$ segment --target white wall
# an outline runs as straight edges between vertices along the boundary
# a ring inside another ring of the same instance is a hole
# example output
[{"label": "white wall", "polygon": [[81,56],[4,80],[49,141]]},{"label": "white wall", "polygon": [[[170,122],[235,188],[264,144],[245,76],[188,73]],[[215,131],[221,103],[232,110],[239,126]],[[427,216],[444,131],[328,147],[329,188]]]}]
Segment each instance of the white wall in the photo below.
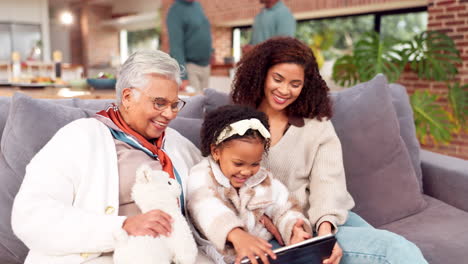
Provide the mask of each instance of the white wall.
[{"label": "white wall", "polygon": [[18,23],[39,24],[41,25],[43,47],[44,57],[46,60],[50,60],[50,38],[49,25],[48,2],[47,0],[0,0],[0,22],[14,22]]}]

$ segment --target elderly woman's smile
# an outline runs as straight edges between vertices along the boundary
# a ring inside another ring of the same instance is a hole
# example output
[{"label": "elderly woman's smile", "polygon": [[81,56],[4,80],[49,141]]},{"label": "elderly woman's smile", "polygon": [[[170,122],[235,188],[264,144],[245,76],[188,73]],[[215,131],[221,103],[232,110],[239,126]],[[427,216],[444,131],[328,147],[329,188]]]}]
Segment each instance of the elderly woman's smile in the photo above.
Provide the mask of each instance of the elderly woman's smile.
[{"label": "elderly woman's smile", "polygon": [[126,123],[134,130],[143,136],[147,139],[154,139],[160,137],[168,125],[170,121],[174,119],[177,115],[178,110],[177,105],[179,101],[178,94],[178,86],[177,82],[162,75],[152,74],[145,77],[147,81],[143,87],[137,87],[125,88],[122,95],[122,104],[119,109]]}]

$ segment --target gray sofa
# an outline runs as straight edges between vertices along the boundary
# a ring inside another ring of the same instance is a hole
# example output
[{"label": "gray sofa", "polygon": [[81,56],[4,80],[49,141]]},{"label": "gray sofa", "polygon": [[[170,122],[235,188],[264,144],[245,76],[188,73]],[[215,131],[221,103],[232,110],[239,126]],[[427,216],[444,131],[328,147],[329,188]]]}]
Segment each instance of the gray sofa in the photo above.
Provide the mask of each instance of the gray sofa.
[{"label": "gray sofa", "polygon": [[[416,138],[412,112],[405,88],[395,84],[388,84],[385,76],[379,75],[370,81],[331,95],[334,105],[334,116],[332,120],[342,143],[344,164],[347,177],[347,185],[356,203],[354,210],[374,226],[392,231],[404,236],[418,245],[430,263],[467,263],[466,256],[468,248],[468,161],[420,150],[419,144]],[[26,165],[34,155],[53,135],[60,127],[77,118],[90,116],[110,102],[105,100],[85,100],[73,99],[55,100],[33,99],[19,92],[11,98],[0,97],[0,131],[1,141],[0,166],[0,264],[22,263],[28,249],[12,234],[10,221],[12,201],[21,183]],[[170,125],[199,146],[199,131],[204,113],[229,102],[227,95],[208,88],[203,94],[189,98],[188,104]],[[78,159],[84,157],[72,157]]]}]

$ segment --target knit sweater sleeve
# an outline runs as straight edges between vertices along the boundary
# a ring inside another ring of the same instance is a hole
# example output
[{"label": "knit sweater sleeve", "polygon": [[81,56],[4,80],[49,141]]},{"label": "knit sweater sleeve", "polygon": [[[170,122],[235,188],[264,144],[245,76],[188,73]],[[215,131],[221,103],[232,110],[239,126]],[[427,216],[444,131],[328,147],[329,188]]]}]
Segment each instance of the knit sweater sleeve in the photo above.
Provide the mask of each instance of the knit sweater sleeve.
[{"label": "knit sweater sleeve", "polygon": [[337,231],[337,225],[341,225],[346,221],[349,210],[354,206],[354,202],[347,190],[342,155],[341,144],[336,134],[331,121],[325,121],[324,130],[320,135],[319,143],[312,166],[311,173],[309,179],[309,190],[315,194],[309,196],[309,202],[310,206],[308,210],[309,220],[314,224],[317,229],[323,221],[328,221],[334,226],[334,230]]},{"label": "knit sweater sleeve", "polygon": [[267,208],[266,213],[272,219],[274,224],[278,229],[286,245],[289,245],[294,225],[298,219],[302,219],[304,223],[305,230],[311,234],[312,232],[309,220],[303,215],[299,206],[296,200],[290,196],[287,188],[279,181],[275,179],[271,179],[272,183],[272,187],[273,201],[272,205]]},{"label": "knit sweater sleeve", "polygon": [[192,168],[188,181],[187,204],[189,213],[194,225],[203,236],[213,243],[218,250],[223,251],[225,250],[227,236],[230,231],[237,227],[243,227],[243,223],[233,210],[226,205],[217,191],[217,186],[211,174],[211,170],[206,159],[201,162]]}]

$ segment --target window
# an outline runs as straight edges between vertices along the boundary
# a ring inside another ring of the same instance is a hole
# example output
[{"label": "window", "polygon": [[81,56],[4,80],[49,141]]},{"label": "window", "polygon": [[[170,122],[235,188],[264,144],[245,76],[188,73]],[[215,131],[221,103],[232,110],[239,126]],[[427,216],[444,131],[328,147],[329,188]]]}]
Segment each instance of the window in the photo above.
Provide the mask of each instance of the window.
[{"label": "window", "polygon": [[381,35],[386,36],[393,36],[403,40],[408,40],[412,39],[415,35],[419,34],[427,29],[428,16],[426,11],[420,12],[402,14],[386,15],[382,16],[380,31]]},{"label": "window", "polygon": [[120,32],[121,52],[121,62],[123,63],[128,57],[130,55],[139,50],[157,50],[159,46],[159,36],[160,34],[158,28],[152,28],[150,29],[141,30],[133,31],[128,31],[124,30]]},{"label": "window", "polygon": [[[320,68],[321,75],[332,90],[341,88],[333,82],[331,78],[333,65],[336,59],[343,55],[352,53],[354,43],[358,41],[363,33],[374,30],[381,32],[382,36],[390,36],[409,40],[415,35],[427,29],[427,12],[425,8],[417,8],[415,9],[376,13],[342,17],[307,20],[297,22],[296,37],[310,46],[313,50]],[[240,56],[240,51],[242,46],[249,43],[251,35],[251,27],[240,27],[233,30],[233,39],[238,41],[233,41],[233,46],[234,54],[239,54],[235,59],[237,60]]]},{"label": "window", "polygon": [[21,60],[42,60],[43,55],[42,52],[42,41],[41,30],[40,25],[28,24],[5,23],[0,25],[0,43],[2,43],[0,50],[0,60],[9,61],[13,51],[18,51],[21,56]]},{"label": "window", "polygon": [[242,53],[241,48],[246,45],[249,44],[251,38],[252,32],[252,27],[248,26],[249,27],[235,28],[233,31],[233,57],[235,62],[239,61]]},{"label": "window", "polygon": [[9,24],[0,24],[0,44],[1,42],[0,49],[0,61],[9,61],[11,55],[12,49],[11,45],[12,45],[10,26]]},{"label": "window", "polygon": [[354,43],[358,41],[363,33],[368,32],[374,29],[375,15],[371,14],[369,15],[364,15],[345,17],[321,19],[317,20],[301,21],[297,23],[296,37],[310,46],[313,51],[320,69],[322,77],[331,89],[336,89],[340,88],[331,80],[333,65],[336,59],[346,54],[352,53]]},{"label": "window", "polygon": [[365,15],[361,16],[356,16],[348,17],[313,20],[298,22],[296,33],[296,38],[306,43],[315,51],[320,51],[325,60],[331,60],[343,55],[343,54],[351,52],[354,43],[359,40],[360,36],[364,33],[370,31],[374,28],[374,15]]}]

